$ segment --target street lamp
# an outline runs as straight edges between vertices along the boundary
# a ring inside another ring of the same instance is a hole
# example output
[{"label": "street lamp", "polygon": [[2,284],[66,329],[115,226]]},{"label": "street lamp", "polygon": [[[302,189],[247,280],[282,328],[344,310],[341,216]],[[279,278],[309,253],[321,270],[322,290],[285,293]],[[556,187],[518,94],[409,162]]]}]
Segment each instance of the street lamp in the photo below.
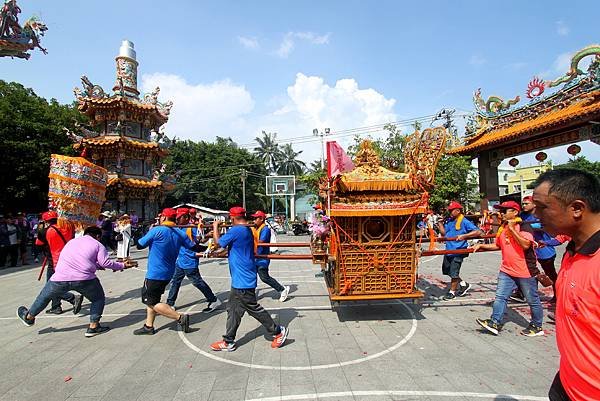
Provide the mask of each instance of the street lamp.
[{"label": "street lamp", "polygon": [[325,157],[325,136],[330,134],[330,128],[325,128],[324,133],[319,131],[316,127],[314,130],[313,128],[313,135],[322,137],[321,138],[321,143],[322,141],[321,148],[321,169],[324,170],[325,168],[325,161],[324,163]]}]

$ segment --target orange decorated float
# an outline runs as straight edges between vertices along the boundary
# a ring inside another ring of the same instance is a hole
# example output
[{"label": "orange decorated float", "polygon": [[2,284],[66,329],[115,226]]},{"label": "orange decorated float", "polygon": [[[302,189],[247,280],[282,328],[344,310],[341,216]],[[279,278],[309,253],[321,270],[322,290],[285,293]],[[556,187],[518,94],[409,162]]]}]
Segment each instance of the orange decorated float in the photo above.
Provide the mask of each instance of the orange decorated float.
[{"label": "orange decorated float", "polygon": [[321,264],[331,301],[372,300],[402,298],[420,298],[423,294],[416,288],[417,272],[416,226],[417,216],[428,210],[428,190],[432,188],[436,166],[445,148],[447,133],[443,127],[414,132],[408,139],[405,151],[405,173],[395,172],[382,167],[378,158],[369,141],[364,141],[356,155],[353,170],[331,177],[321,188],[321,196],[326,202],[321,219],[328,228],[312,236],[311,249],[313,262]]}]

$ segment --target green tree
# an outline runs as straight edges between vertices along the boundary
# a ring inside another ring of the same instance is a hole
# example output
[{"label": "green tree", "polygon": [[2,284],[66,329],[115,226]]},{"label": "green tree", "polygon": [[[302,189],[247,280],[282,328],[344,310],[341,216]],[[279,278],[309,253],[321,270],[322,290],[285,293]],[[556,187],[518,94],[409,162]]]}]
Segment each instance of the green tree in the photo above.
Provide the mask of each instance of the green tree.
[{"label": "green tree", "polygon": [[579,156],[574,158],[569,159],[569,161],[565,163],[560,165],[556,165],[554,168],[556,169],[567,168],[577,169],[588,172],[593,174],[600,179],[600,162],[592,162],[588,160],[585,156]]},{"label": "green tree", "polygon": [[318,191],[319,183],[326,178],[326,170],[321,168],[321,160],[314,160],[310,165],[306,172],[299,179],[306,187],[305,192],[313,195],[318,196]]},{"label": "green tree", "polygon": [[477,202],[480,198],[480,194],[477,191],[478,185],[475,176],[475,169],[471,165],[470,158],[463,156],[444,156],[439,162],[435,175],[435,187],[430,193],[429,205],[434,210],[439,210],[445,207],[452,200],[458,201],[464,205]]},{"label": "green tree", "polygon": [[264,194],[264,177],[266,173],[263,163],[256,155],[244,149],[239,148],[230,138],[217,137],[214,143],[207,142],[177,141],[170,150],[170,154],[165,161],[168,171],[177,176],[177,182],[174,191],[168,195],[166,203],[171,204],[185,202],[197,203],[210,208],[225,210],[234,205],[242,205],[242,169],[247,171],[246,186],[246,205],[249,210],[265,209],[265,199],[254,194]]},{"label": "green tree", "polygon": [[262,131],[262,137],[257,137],[254,139],[258,142],[258,146],[253,149],[257,155],[264,163],[266,168],[269,173],[273,173],[277,171],[277,164],[278,160],[282,159],[281,155],[281,151],[277,143],[277,133],[267,133],[264,131]]},{"label": "green tree", "polygon": [[301,176],[306,166],[304,162],[298,159],[298,157],[303,151],[295,152],[293,149],[291,144],[285,144],[282,148],[280,154],[281,159],[277,163],[277,173],[281,175],[290,175]]},{"label": "green tree", "polygon": [[0,210],[11,211],[40,211],[47,208],[48,179],[50,155],[54,153],[70,155],[74,154],[71,142],[62,128],[67,128],[76,132],[75,122],[85,123],[86,119],[73,105],[61,105],[54,99],[48,101],[36,95],[33,90],[14,82],[7,82],[0,80],[0,155],[0,168],[3,173],[0,177]]}]

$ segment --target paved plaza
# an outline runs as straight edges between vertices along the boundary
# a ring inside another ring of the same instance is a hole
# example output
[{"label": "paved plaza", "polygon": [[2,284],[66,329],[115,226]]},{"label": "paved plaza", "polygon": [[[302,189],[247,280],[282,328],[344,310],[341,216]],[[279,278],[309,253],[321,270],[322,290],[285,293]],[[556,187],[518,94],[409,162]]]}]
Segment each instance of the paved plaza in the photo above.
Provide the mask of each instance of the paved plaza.
[{"label": "paved plaza", "polygon": [[[87,299],[79,316],[74,316],[69,309],[62,316],[40,315],[33,327],[26,327],[14,316],[18,305],[30,306],[44,283],[36,281],[40,265],[0,270],[0,289],[3,297],[0,312],[0,400],[226,400],[446,400],[546,400],[547,391],[558,367],[554,325],[545,321],[546,336],[530,338],[518,334],[528,324],[529,308],[522,304],[510,305],[504,330],[497,337],[480,331],[475,318],[489,318],[500,258],[497,252],[471,255],[463,264],[463,278],[473,284],[470,295],[450,301],[441,301],[447,281],[440,273],[441,256],[421,258],[419,286],[427,296],[417,304],[392,301],[344,303],[332,310],[323,279],[314,277],[319,268],[308,261],[272,261],[270,273],[283,284],[291,286],[291,295],[285,303],[278,302],[278,293],[259,283],[259,301],[277,321],[290,327],[290,337],[281,349],[271,349],[266,333],[257,322],[246,314],[238,332],[238,350],[230,353],[210,351],[209,344],[220,339],[225,329],[226,313],[224,309],[208,314],[200,312],[206,305],[203,296],[185,279],[177,303],[178,310],[191,312],[192,333],[183,334],[169,319],[158,317],[155,336],[133,336],[132,331],[143,324],[146,309],[140,300],[140,289],[146,268],[147,252],[134,250],[131,255],[139,261],[139,268],[117,273],[107,271],[98,273],[108,297],[103,320],[113,330],[97,337],[85,338],[89,304]],[[229,280],[227,260],[208,259],[201,262],[201,273],[221,300],[228,298]],[[308,237],[280,236],[279,241],[308,241]],[[287,248],[282,253],[309,252],[300,248]],[[545,289],[542,297],[546,313],[549,294]]]}]

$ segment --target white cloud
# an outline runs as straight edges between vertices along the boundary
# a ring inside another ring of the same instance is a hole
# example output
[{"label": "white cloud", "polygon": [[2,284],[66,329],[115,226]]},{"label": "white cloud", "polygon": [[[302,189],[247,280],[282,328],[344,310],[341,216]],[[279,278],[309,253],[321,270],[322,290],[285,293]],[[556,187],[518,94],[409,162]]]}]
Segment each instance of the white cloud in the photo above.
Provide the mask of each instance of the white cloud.
[{"label": "white cloud", "polygon": [[[553,63],[552,69],[544,71],[538,75],[541,77],[547,79],[552,79],[557,78],[565,74],[569,71],[572,58],[575,53],[573,52],[566,52],[568,53],[563,53],[557,56]],[[587,69],[594,58],[588,56],[580,61],[578,68],[583,71],[587,71]]]},{"label": "white cloud", "polygon": [[556,26],[557,34],[561,36],[566,36],[569,34],[570,30],[570,29],[566,24],[564,21],[560,20],[556,22]]},{"label": "white cloud", "polygon": [[[297,138],[291,142],[296,151],[304,151],[299,157],[308,163],[321,157],[320,141],[312,135],[312,130],[330,128],[332,133],[349,128],[362,127],[396,121],[398,116],[394,113],[395,99],[389,99],[372,88],[361,88],[355,79],[340,79],[331,87],[322,78],[298,73],[294,82],[256,109],[268,109],[263,113],[256,113],[251,93],[242,85],[226,80],[211,83],[191,84],[181,77],[171,74],[155,73],[142,76],[142,91],[148,92],[159,86],[161,90],[159,97],[161,101],[172,100],[174,104],[166,128],[167,135],[185,139],[214,141],[216,136],[229,137],[251,151],[254,147],[253,140],[263,131],[276,132],[281,144],[290,143],[289,139]],[[352,141],[352,136],[331,137],[346,148]],[[308,136],[308,141],[296,139],[302,136]]]},{"label": "white cloud", "polygon": [[312,32],[288,32],[284,37],[281,42],[278,49],[275,53],[278,57],[287,58],[295,48],[295,44],[297,40],[303,40],[315,45],[321,45],[328,44],[330,35],[329,33],[324,35],[319,35]]},{"label": "white cloud", "polygon": [[238,85],[227,79],[207,84],[190,84],[181,77],[173,74],[155,73],[142,75],[142,91],[149,92],[159,85],[161,90],[159,99],[163,101],[172,100],[173,104],[169,120],[165,128],[168,137],[176,136],[183,139],[202,140],[213,141],[216,136],[235,138],[237,134],[243,133],[246,126],[246,118],[255,106],[251,95],[243,85]]},{"label": "white cloud", "polygon": [[254,50],[261,48],[257,38],[253,37],[248,37],[238,36],[238,41],[244,48]]},{"label": "white cloud", "polygon": [[481,56],[479,55],[472,55],[469,60],[469,64],[475,66],[480,66],[486,63],[487,60]]},{"label": "white cloud", "polygon": [[[362,127],[396,121],[398,116],[393,111],[396,99],[388,99],[382,94],[373,89],[360,89],[355,79],[339,79],[334,86],[330,86],[320,77],[306,75],[297,73],[295,83],[287,88],[288,98],[274,111],[259,118],[257,123],[261,130],[278,133],[278,139],[283,140],[291,137],[310,136],[314,127],[322,131],[326,128],[330,128],[333,135],[337,131],[351,128]],[[307,162],[321,158],[321,145],[319,141],[312,141],[301,143],[293,143],[294,149],[303,151],[302,158]],[[351,136],[344,137],[331,137],[345,147],[353,141]]]}]

